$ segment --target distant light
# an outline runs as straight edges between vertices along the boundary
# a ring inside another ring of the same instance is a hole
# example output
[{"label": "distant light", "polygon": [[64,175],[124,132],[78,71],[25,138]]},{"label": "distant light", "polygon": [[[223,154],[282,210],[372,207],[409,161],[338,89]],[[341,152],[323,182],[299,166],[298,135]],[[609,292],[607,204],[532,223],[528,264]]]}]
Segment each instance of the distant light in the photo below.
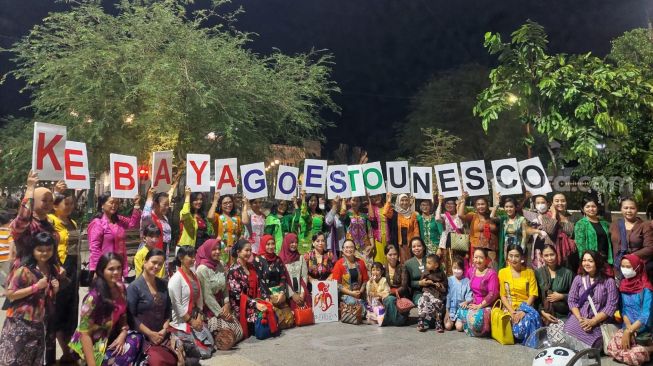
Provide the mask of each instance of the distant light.
[{"label": "distant light", "polygon": [[595,145],[598,150],[604,150],[606,148],[606,144],[604,143],[598,143]]},{"label": "distant light", "polygon": [[278,159],[275,159],[274,162],[277,166],[280,162]]},{"label": "distant light", "polygon": [[215,132],[209,132],[206,136],[205,138],[209,140],[214,141],[216,140],[218,136],[217,135]]},{"label": "distant light", "polygon": [[124,123],[127,124],[132,124],[134,120],[134,114],[129,114],[131,115],[127,115],[124,119]]},{"label": "distant light", "polygon": [[70,111],[70,115],[74,117],[78,117],[79,116],[78,111],[77,113],[74,109]]},{"label": "distant light", "polygon": [[91,122],[92,124],[93,120],[92,118],[87,116],[85,120],[85,122],[90,124]]},{"label": "distant light", "polygon": [[507,100],[508,104],[513,105],[519,101],[519,97],[512,93],[507,93]]}]

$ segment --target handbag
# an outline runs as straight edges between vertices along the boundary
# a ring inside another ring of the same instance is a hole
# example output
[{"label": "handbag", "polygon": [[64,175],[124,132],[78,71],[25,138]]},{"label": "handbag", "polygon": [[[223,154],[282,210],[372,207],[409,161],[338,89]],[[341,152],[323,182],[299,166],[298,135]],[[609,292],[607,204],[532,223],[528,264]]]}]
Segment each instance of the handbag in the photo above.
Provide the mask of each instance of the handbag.
[{"label": "handbag", "polygon": [[[269,321],[266,315],[262,312],[257,312],[256,318],[254,326],[254,334],[256,338],[260,340],[264,340],[279,334],[278,332],[272,333],[270,326]],[[276,313],[275,316],[275,322],[276,320]]]},{"label": "handbag", "polygon": [[410,299],[403,297],[400,296],[399,291],[397,291],[396,294],[397,295],[396,306],[399,313],[406,313],[408,312],[416,306]]},{"label": "handbag", "polygon": [[339,306],[339,317],[341,322],[348,324],[358,325],[362,324],[363,306],[357,303],[353,305],[347,304],[341,302]]},{"label": "handbag", "polygon": [[233,316],[231,320],[228,320],[221,315],[216,317],[211,317],[208,321],[208,328],[213,334],[216,347],[220,350],[228,350],[230,349],[243,338],[243,331],[239,322]]},{"label": "handbag", "polygon": [[503,345],[510,345],[514,344],[514,339],[512,331],[511,317],[509,313],[501,307],[501,300],[497,300],[492,307],[491,314],[491,334],[493,338]]},{"label": "handbag", "polygon": [[271,296],[270,297],[271,301],[274,306],[281,307],[278,305],[286,303],[285,287],[281,286],[275,286],[270,288],[270,292]]},{"label": "handbag", "polygon": [[89,287],[93,278],[93,272],[89,270],[89,262],[86,262],[82,263],[81,268],[79,275],[79,286],[82,287]]},{"label": "handbag", "polygon": [[468,252],[470,245],[469,235],[462,233],[462,231],[455,223],[448,212],[446,212],[445,216],[450,225],[456,232],[449,232],[449,241],[450,249],[456,251]]},{"label": "handbag", "polygon": [[160,345],[148,344],[145,345],[140,358],[137,364],[140,365],[163,366],[176,366],[178,363],[178,358],[177,353],[173,350],[175,346],[170,345],[169,339]]},{"label": "handbag", "polygon": [[278,325],[280,329],[286,329],[293,328],[295,325],[294,312],[287,306],[280,308],[274,306],[274,312],[278,319]]},{"label": "handbag", "polygon": [[214,340],[213,336],[207,327],[203,327],[202,330],[198,331],[191,328],[191,330],[196,348],[199,352],[202,359],[206,359],[211,358],[214,344]]},{"label": "handbag", "polygon": [[[603,343],[603,352],[608,355],[608,346],[610,342],[613,338],[618,329],[614,324],[604,322],[600,327]],[[596,316],[598,312],[597,311],[591,295],[588,294],[588,300],[593,313]],[[587,289],[587,285],[583,277],[583,284],[586,290]]]},{"label": "handbag", "polygon": [[449,233],[450,237],[450,246],[451,250],[465,252],[469,252],[470,240],[468,234],[455,233],[451,232],[453,233]]},{"label": "handbag", "polygon": [[295,325],[299,327],[302,326],[311,325],[315,324],[313,311],[311,307],[305,305],[302,307],[298,307],[293,310],[294,319],[295,321]]}]

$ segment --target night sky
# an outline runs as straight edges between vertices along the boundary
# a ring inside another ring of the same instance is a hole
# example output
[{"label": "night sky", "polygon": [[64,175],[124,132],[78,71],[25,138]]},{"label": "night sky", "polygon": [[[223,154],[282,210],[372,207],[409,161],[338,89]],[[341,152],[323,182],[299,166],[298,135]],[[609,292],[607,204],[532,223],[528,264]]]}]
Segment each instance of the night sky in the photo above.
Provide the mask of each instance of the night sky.
[{"label": "night sky", "polygon": [[[438,72],[472,62],[492,66],[494,61],[482,46],[484,33],[488,31],[501,32],[505,39],[528,18],[542,24],[549,35],[551,52],[583,53],[590,51],[603,57],[610,49],[610,40],[633,28],[646,27],[646,5],[650,8],[653,1],[643,0],[499,0],[495,1],[479,0],[234,0],[233,5],[242,5],[245,10],[236,25],[238,29],[259,34],[250,46],[258,53],[269,53],[274,46],[287,53],[305,52],[311,49],[327,49],[335,55],[334,77],[343,92],[334,99],[343,108],[340,116],[330,116],[337,126],[324,131],[328,141],[327,152],[340,142],[365,147],[373,160],[391,158],[388,154],[393,148],[394,126],[405,121],[411,98],[430,77]],[[0,47],[8,47],[51,11],[62,9],[65,5],[47,0],[0,0]],[[26,97],[18,94],[19,83],[9,79],[0,89],[0,115],[26,115],[18,109],[27,103]],[[0,72],[8,70],[8,54],[0,55]]]}]

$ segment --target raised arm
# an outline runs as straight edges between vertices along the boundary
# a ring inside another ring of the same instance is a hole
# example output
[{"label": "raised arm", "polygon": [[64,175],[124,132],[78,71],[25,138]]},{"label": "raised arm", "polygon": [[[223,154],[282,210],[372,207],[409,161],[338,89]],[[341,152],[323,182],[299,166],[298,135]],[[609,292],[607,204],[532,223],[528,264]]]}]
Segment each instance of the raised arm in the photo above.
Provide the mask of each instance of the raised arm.
[{"label": "raised arm", "polygon": [[207,214],[207,220],[211,222],[214,222],[215,215],[218,203],[220,197],[220,193],[219,190],[216,190],[214,195],[213,198],[212,203],[209,210]]},{"label": "raised arm", "polygon": [[499,192],[497,191],[495,191],[493,195],[493,207],[491,208],[490,217],[491,218],[495,218],[496,216],[497,210],[499,206],[501,196]]},{"label": "raised arm", "polygon": [[27,178],[25,195],[18,210],[16,218],[10,224],[12,235],[16,244],[20,242],[18,239],[28,228],[32,217],[33,201],[35,189],[39,181],[38,174],[30,170]]},{"label": "raised arm", "polygon": [[382,210],[382,214],[386,217],[386,219],[390,220],[394,217],[394,212],[391,201],[392,199],[392,193],[387,191],[386,196],[386,201]]},{"label": "raised arm", "polygon": [[459,197],[459,198],[457,202],[457,214],[462,220],[465,215],[465,203],[468,196],[468,192],[463,192],[463,195]]}]

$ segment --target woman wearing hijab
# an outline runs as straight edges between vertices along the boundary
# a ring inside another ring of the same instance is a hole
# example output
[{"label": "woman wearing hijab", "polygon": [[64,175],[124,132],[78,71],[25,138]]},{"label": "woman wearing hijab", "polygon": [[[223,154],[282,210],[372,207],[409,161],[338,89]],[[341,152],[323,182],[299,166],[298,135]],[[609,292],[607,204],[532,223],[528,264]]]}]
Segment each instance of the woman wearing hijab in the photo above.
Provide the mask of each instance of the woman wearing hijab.
[{"label": "woman wearing hijab", "polygon": [[608,355],[620,362],[630,365],[640,365],[649,361],[653,347],[640,345],[642,339],[648,338],[650,344],[650,314],[653,295],[653,288],[646,275],[644,262],[635,254],[626,254],[621,261],[620,266],[621,273],[624,277],[620,282],[619,290],[621,294],[621,301],[622,307],[621,312],[623,320],[622,328],[614,336],[608,346]]},{"label": "woman wearing hijab", "polygon": [[[221,242],[217,239],[208,239],[198,250],[195,258],[196,274],[199,280],[203,296],[204,304],[203,312],[207,321],[209,331],[213,334],[219,349],[227,349],[242,339],[242,330],[236,318],[233,316],[226,281],[226,275],[225,268],[221,260]],[[223,329],[233,333],[233,339],[225,341],[226,345],[222,348],[221,343]]]},{"label": "woman wearing hijab", "polygon": [[254,258],[254,265],[263,276],[265,286],[269,289],[270,299],[279,320],[279,328],[284,329],[294,326],[294,319],[287,302],[288,296],[287,286],[288,282],[288,276],[285,265],[279,256],[275,254],[276,243],[272,235],[266,234],[261,237],[261,245],[259,249],[258,256]]},{"label": "woman wearing hijab", "polygon": [[196,274],[200,282],[204,303],[204,312],[207,319],[218,316],[231,317],[231,308],[227,291],[225,269],[223,264],[220,259],[221,253],[221,242],[217,239],[208,239],[198,250],[195,258]]},{"label": "woman wearing hijab", "polygon": [[383,214],[389,222],[390,234],[390,242],[397,247],[400,255],[400,262],[405,263],[411,257],[410,238],[419,237],[419,226],[417,220],[417,215],[415,212],[412,199],[407,194],[401,194],[397,196],[394,207],[391,203],[392,193],[388,192],[386,195],[386,202],[383,210]]},{"label": "woman wearing hijab", "polygon": [[296,234],[289,233],[285,235],[279,256],[285,266],[288,276],[287,288],[289,305],[292,309],[306,305],[311,306],[311,295],[307,288],[308,278],[308,269],[307,264],[300,255],[298,251],[298,239]]}]

